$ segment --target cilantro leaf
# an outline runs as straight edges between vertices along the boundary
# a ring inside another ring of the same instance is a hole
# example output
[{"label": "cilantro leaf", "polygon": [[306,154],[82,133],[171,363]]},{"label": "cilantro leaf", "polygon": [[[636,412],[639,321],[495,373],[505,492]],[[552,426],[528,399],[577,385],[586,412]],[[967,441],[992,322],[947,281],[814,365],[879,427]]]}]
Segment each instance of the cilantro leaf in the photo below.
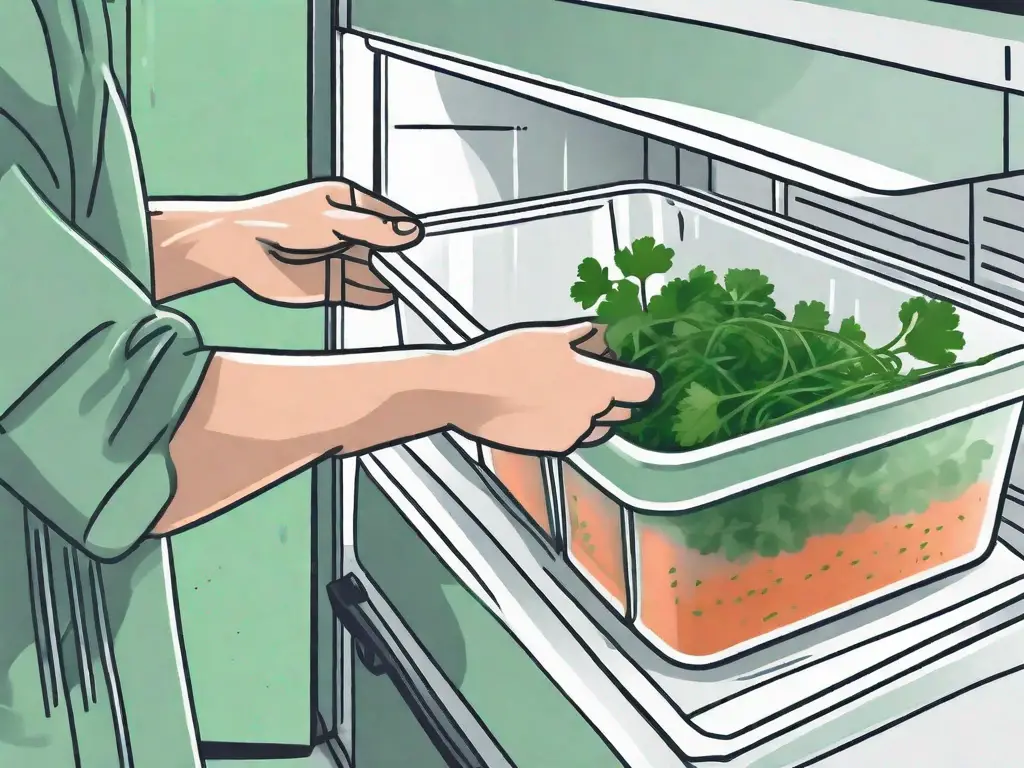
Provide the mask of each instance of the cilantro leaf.
[{"label": "cilantro leaf", "polygon": [[570,293],[571,298],[581,305],[583,309],[589,309],[613,289],[613,283],[609,276],[609,271],[607,267],[602,267],[598,260],[592,257],[583,259],[577,270],[578,281],[571,286]]},{"label": "cilantro leaf", "polygon": [[717,431],[721,425],[718,412],[720,397],[709,389],[696,382],[689,385],[685,397],[678,403],[674,425],[674,434],[681,448],[701,444]]},{"label": "cilantro leaf", "polygon": [[815,330],[826,330],[830,320],[830,315],[824,303],[817,301],[808,302],[802,301],[795,306],[791,322],[795,325]]},{"label": "cilantro leaf", "polygon": [[860,344],[864,343],[866,339],[866,334],[855,318],[851,316],[842,320],[839,330],[839,334],[841,337]]},{"label": "cilantro leaf", "polygon": [[676,278],[666,283],[658,294],[650,299],[647,310],[652,316],[662,319],[676,317],[684,313],[700,316],[712,322],[726,318],[724,305],[729,299],[729,295],[717,282],[717,275],[701,266],[692,270],[687,279]]},{"label": "cilantro leaf", "polygon": [[765,275],[756,269],[729,269],[724,276],[724,285],[726,290],[730,295],[738,310],[742,311],[746,314],[757,313],[769,313],[775,310],[775,303],[772,297],[774,286]]},{"label": "cilantro leaf", "polygon": [[598,307],[597,312],[598,319],[604,323],[610,324],[641,313],[643,309],[640,300],[639,286],[632,282],[625,280],[619,282],[610,290],[606,294],[605,298]]},{"label": "cilantro leaf", "polygon": [[684,311],[688,303],[689,284],[681,278],[675,278],[664,285],[659,293],[651,298],[648,304],[648,312],[657,319],[666,319],[674,317]]},{"label": "cilantro leaf", "polygon": [[639,345],[640,335],[650,329],[651,319],[647,314],[638,311],[632,312],[633,307],[624,299],[620,305],[613,304],[606,308],[603,303],[598,311],[599,319],[605,319],[611,313],[619,312],[626,313],[616,317],[611,321],[605,332],[605,342],[618,357],[623,358],[627,347],[627,341],[632,343],[632,350],[636,350]]},{"label": "cilantro leaf", "polygon": [[668,272],[671,268],[674,251],[666,246],[657,243],[653,237],[643,237],[634,241],[631,248],[626,248],[616,251],[613,261],[624,277],[634,277],[642,282],[654,275]]},{"label": "cilantro leaf", "polygon": [[959,318],[952,304],[938,300],[930,300],[923,297],[916,297],[905,301],[899,312],[899,318],[905,328],[911,328],[902,341],[907,352],[918,360],[938,366],[949,366],[956,362],[955,351],[962,350],[965,344],[964,335],[958,330]]}]

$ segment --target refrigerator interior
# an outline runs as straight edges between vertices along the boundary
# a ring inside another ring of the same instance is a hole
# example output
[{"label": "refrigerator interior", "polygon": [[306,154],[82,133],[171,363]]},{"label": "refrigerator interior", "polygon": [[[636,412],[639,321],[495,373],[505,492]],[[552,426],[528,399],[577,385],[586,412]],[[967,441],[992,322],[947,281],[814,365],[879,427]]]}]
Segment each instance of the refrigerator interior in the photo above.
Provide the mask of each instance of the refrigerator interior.
[{"label": "refrigerator interior", "polygon": [[[964,305],[981,308],[999,320],[1001,329],[1024,326],[1024,284],[1014,263],[1024,251],[1024,237],[1007,224],[1024,206],[1013,180],[944,189],[896,198],[844,198],[799,188],[739,167],[402,60],[375,55],[358,45],[343,50],[345,65],[377,78],[380,110],[368,136],[366,122],[345,129],[346,137],[361,131],[367,143],[379,147],[378,166],[346,149],[346,168],[360,166],[384,193],[414,211],[452,210],[624,182],[651,181],[706,192],[733,203],[735,215],[763,229],[778,217],[806,225],[813,238],[835,246],[853,260],[871,260],[875,275],[937,293],[951,286]],[[543,515],[513,502],[492,477],[453,477],[432,492],[483,487],[502,504],[473,506],[469,517],[486,529],[517,534],[500,556],[527,558],[530,573],[539,573],[527,588],[567,592],[592,623],[585,633],[602,669],[629,689],[638,709],[659,718],[659,729],[683,755],[713,761],[744,755],[729,764],[753,765],[769,740],[791,740],[856,708],[876,706],[878,721],[896,719],[912,704],[894,692],[966,657],[988,642],[987,637],[1024,616],[1024,562],[1016,551],[1017,524],[1012,514],[1004,517],[998,542],[983,564],[712,669],[689,669],[668,660],[640,638],[607,599],[578,577],[562,554],[529,521]],[[522,269],[492,272],[479,242],[452,249],[429,276],[465,309],[501,315]],[[429,300],[416,308],[362,317],[345,313],[345,346],[355,347],[445,338],[460,330]],[[421,448],[416,460],[446,467],[459,465],[445,438]],[[517,258],[541,260],[560,236],[547,235],[535,243],[515,243]],[[541,302],[547,297],[569,313],[564,282],[531,286]],[[494,466],[494,460],[468,441],[454,440],[471,460]],[[853,295],[823,282],[823,300],[854,303]],[[538,472],[548,491],[557,490],[557,475],[549,461]],[[565,535],[565,516],[556,514],[548,520],[549,533]],[[1007,492],[1013,497],[1024,478],[1019,458]],[[381,262],[381,273],[402,282],[392,262]],[[948,672],[954,686],[969,678]],[[495,290],[480,300],[480,284]]]}]

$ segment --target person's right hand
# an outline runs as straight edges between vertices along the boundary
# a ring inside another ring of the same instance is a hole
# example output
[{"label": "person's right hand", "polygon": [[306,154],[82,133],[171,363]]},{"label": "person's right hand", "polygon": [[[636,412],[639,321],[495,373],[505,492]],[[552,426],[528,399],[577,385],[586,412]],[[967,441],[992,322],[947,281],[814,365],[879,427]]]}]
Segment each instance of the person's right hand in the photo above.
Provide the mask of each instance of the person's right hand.
[{"label": "person's right hand", "polygon": [[631,407],[643,404],[655,394],[657,383],[654,374],[599,358],[604,346],[597,327],[589,322],[513,328],[462,348],[458,354],[462,358],[460,390],[475,396],[453,427],[494,447],[530,452],[564,454],[582,445],[594,445],[606,439],[615,424],[632,418]]}]

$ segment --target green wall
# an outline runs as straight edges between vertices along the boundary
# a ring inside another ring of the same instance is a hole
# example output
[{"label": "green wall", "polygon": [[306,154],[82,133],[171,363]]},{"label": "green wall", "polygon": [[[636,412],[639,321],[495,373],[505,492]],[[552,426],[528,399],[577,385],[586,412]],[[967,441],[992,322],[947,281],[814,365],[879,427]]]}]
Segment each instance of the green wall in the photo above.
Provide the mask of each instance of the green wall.
[{"label": "green wall", "polygon": [[[149,193],[154,196],[246,194],[304,178],[307,174],[307,0],[132,0],[130,16],[130,101]],[[305,473],[257,497],[225,515],[173,539],[183,628],[201,734],[204,741],[309,744],[311,727],[311,554],[312,550],[311,473]],[[223,286],[175,303],[198,323],[208,345],[279,349],[320,349],[323,343],[322,310],[291,310],[262,305],[235,288]]]}]

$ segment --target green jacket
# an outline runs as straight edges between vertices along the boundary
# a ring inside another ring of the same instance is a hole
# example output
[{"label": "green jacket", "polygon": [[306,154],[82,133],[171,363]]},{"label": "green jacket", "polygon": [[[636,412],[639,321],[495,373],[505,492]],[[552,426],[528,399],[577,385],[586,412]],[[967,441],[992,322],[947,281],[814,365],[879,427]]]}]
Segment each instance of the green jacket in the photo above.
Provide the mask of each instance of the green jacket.
[{"label": "green jacket", "polygon": [[111,40],[103,0],[0,0],[0,697],[0,766],[7,768],[190,768],[200,764],[176,613],[170,547],[146,535],[174,491],[174,472],[167,445],[204,372],[208,358],[195,329],[185,318],[152,305],[149,233],[143,183],[124,102],[111,72]]}]

